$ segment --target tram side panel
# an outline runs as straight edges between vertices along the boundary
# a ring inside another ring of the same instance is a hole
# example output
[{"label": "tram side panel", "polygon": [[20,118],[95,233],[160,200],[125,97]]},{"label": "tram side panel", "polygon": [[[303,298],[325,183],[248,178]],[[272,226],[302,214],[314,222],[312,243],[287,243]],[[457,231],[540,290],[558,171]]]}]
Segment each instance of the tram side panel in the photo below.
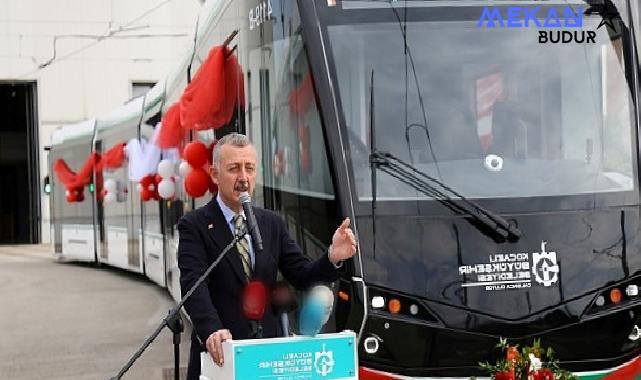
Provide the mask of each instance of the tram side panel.
[{"label": "tram side panel", "polygon": [[[135,184],[129,181],[127,160],[121,167],[114,169],[102,169],[103,181],[115,181],[116,196],[114,201],[106,202],[97,202],[103,216],[104,232],[102,244],[103,249],[99,258],[101,262],[127,270],[143,274],[143,265],[142,256],[139,248],[140,210],[140,198]],[[104,154],[108,150],[137,136],[137,124],[140,116],[133,114],[129,115],[125,113],[123,122],[111,125],[109,118],[104,121],[98,120],[95,145],[96,150]],[[121,111],[126,112],[129,107],[141,109],[142,99],[138,101],[132,101],[134,104]]]},{"label": "tram side panel", "polygon": [[[139,198],[139,208],[141,212],[141,224],[137,231],[140,244],[139,247],[140,254],[143,259],[145,272],[146,277],[162,287],[167,287],[166,276],[166,267],[164,243],[164,239],[161,222],[160,203],[154,199],[143,203]],[[154,127],[160,119],[160,108],[163,102],[150,94],[156,90],[156,87],[147,94],[145,101],[145,113],[140,128],[141,145],[146,146],[146,150],[154,149],[151,144],[154,132]],[[162,88],[164,92],[164,84],[159,84]],[[163,98],[165,96],[161,93],[159,98]],[[136,181],[132,181],[132,185],[136,185]]]},{"label": "tram side panel", "polygon": [[[159,228],[163,236],[164,268],[165,285],[171,296],[177,301],[181,299],[180,278],[180,273],[177,262],[178,232],[176,228],[176,224],[179,218],[185,213],[191,210],[192,201],[184,191],[184,178],[179,178],[176,182],[176,193],[174,199],[170,201],[161,201],[158,208],[159,216]],[[179,101],[181,95],[188,83],[188,79],[187,62],[184,67],[177,71],[175,75],[167,80],[166,93],[162,110],[163,115],[173,105]],[[149,211],[145,213],[146,217],[146,221],[152,218],[151,214],[156,211]],[[147,208],[159,203],[151,201],[144,206]],[[197,70],[192,68],[192,76]]]},{"label": "tram side panel", "polygon": [[[58,259],[66,260],[95,262],[95,249],[94,212],[92,206],[92,196],[87,186],[83,190],[81,200],[74,202],[68,202],[65,185],[59,179],[55,173],[52,177],[51,197],[53,212],[53,226],[54,254]],[[52,165],[60,158],[74,171],[78,171],[89,156],[91,151],[91,136],[84,137],[53,146],[50,153]]]}]

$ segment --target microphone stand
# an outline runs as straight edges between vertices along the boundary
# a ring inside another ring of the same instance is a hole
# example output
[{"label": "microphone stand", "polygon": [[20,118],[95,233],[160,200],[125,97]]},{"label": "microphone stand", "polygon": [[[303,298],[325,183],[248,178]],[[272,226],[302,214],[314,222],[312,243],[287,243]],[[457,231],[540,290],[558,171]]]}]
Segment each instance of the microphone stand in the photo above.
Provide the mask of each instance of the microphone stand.
[{"label": "microphone stand", "polygon": [[184,326],[181,318],[177,314],[166,326],[171,330],[173,334],[174,356],[174,379],[179,380],[180,376],[179,372],[180,356],[180,350],[181,334],[184,330]]},{"label": "microphone stand", "polygon": [[182,298],[180,302],[175,307],[170,310],[167,315],[152,334],[148,337],[142,345],[134,354],[116,376],[113,377],[109,380],[120,380],[125,373],[130,369],[135,362],[156,338],[165,327],[170,328],[174,334],[174,344],[175,372],[174,370],[175,380],[179,380],[179,351],[177,351],[180,343],[180,334],[183,328],[171,328],[177,327],[176,323],[183,324],[180,322],[175,322],[175,320],[180,320],[179,316],[179,312],[186,301],[209,275],[231,248],[235,246],[246,233],[241,229],[240,233],[234,236],[232,242],[227,245],[216,259],[198,279],[196,282]]},{"label": "microphone stand", "polygon": [[263,336],[263,330],[262,325],[260,321],[252,320],[250,320],[250,328],[251,332],[250,334],[252,339],[261,339]]},{"label": "microphone stand", "polygon": [[281,326],[283,330],[283,337],[289,337],[291,336],[289,322],[289,318],[287,313],[284,312],[280,314],[281,324]]}]

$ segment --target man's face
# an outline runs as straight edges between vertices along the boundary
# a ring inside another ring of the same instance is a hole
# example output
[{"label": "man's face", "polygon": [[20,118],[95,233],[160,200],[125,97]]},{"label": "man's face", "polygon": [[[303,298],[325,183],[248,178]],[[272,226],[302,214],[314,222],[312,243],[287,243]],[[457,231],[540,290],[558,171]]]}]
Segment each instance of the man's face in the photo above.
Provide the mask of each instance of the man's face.
[{"label": "man's face", "polygon": [[253,146],[249,145],[244,147],[239,147],[228,144],[221,146],[220,163],[220,167],[212,166],[210,174],[214,183],[218,184],[218,191],[223,201],[230,207],[238,210],[240,206],[239,197],[242,192],[246,191],[252,196],[255,184],[257,165],[257,161],[256,152]]}]

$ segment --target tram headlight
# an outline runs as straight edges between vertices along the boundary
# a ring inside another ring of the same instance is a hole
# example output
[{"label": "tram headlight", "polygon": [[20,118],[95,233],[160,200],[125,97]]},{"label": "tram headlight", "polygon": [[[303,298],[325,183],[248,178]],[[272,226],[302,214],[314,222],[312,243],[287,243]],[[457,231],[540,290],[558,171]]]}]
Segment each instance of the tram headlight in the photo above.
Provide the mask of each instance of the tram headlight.
[{"label": "tram headlight", "polygon": [[397,299],[392,299],[389,301],[388,308],[389,312],[393,314],[398,314],[401,310],[401,302]]},{"label": "tram headlight", "polygon": [[414,296],[402,294],[398,292],[373,286],[368,286],[368,298],[370,307],[372,311],[378,314],[386,314],[391,317],[400,316],[408,317],[425,321],[437,323],[440,322],[428,308],[428,306],[425,302]]},{"label": "tram headlight", "polygon": [[385,301],[384,297],[380,296],[376,296],[372,298],[371,303],[372,307],[376,309],[379,309],[384,307],[385,305]]},{"label": "tram headlight", "polygon": [[605,297],[604,297],[601,295],[597,297],[595,301],[595,305],[600,307],[604,305],[605,303]]},{"label": "tram headlight", "polygon": [[621,291],[617,288],[614,288],[609,291],[610,300],[613,304],[617,304],[621,302],[622,300],[622,295]]},{"label": "tram headlight", "polygon": [[606,288],[598,292],[588,312],[597,312],[612,307],[623,305],[629,302],[638,301],[637,297],[639,296],[639,279],[635,277],[635,279]]}]

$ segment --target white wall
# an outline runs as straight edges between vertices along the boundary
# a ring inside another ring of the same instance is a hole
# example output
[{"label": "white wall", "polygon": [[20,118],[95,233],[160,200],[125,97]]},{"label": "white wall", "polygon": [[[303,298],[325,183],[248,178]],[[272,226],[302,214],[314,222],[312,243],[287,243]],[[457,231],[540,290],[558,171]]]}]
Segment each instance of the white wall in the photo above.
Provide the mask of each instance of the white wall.
[{"label": "white wall", "polygon": [[[192,43],[191,36],[195,28],[200,2],[196,0],[66,0],[59,1],[40,0],[0,0],[0,81],[37,81],[41,180],[47,174],[45,146],[49,144],[51,132],[60,125],[76,122],[106,113],[122,104],[131,97],[131,81],[160,81],[178,63]],[[50,242],[49,210],[48,197],[42,196],[42,242]]]}]

